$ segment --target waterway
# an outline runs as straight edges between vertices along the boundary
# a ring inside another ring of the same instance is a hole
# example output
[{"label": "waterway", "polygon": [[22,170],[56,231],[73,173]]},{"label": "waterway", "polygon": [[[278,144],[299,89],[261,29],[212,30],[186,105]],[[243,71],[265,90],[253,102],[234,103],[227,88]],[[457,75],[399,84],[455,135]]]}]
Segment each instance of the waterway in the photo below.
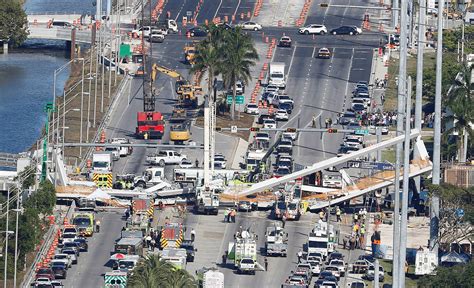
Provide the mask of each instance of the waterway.
[{"label": "waterway", "polygon": [[[0,152],[18,153],[26,150],[36,142],[46,121],[46,116],[43,110],[46,103],[53,100],[53,79],[54,71],[69,61],[66,57],[64,46],[65,42],[45,41],[33,41],[29,40],[20,49],[12,49],[8,55],[0,55]],[[24,6],[27,13],[64,13],[90,13],[95,10],[92,4],[95,0],[27,0]],[[69,75],[67,68],[57,75],[57,94],[61,95],[65,83]]]}]

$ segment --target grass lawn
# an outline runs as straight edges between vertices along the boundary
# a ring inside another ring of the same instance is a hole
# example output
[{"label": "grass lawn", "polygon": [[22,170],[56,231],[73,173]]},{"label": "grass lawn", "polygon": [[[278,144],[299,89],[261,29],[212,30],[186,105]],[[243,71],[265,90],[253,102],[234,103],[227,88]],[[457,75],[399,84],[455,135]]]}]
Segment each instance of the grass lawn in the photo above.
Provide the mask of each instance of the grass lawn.
[{"label": "grass lawn", "polygon": [[[399,59],[391,58],[388,69],[388,86],[386,90],[385,96],[384,111],[392,111],[397,109],[397,93],[396,78],[398,77],[399,67]],[[416,56],[409,56],[407,59],[407,75],[412,75],[412,80],[413,86],[415,86],[416,78]],[[435,63],[436,59],[435,57],[435,53],[430,52],[424,54],[424,67],[431,67],[435,70]],[[413,89],[413,95],[416,93]]]},{"label": "grass lawn", "polygon": [[382,161],[387,161],[391,163],[395,163],[396,159],[396,152],[394,148],[389,148],[387,149],[382,151]]},{"label": "grass lawn", "polygon": [[[393,280],[392,269],[392,261],[388,260],[379,260],[379,264],[383,267],[385,272],[384,275],[384,282],[382,283],[389,283],[391,284]],[[416,288],[417,286],[417,276],[411,273],[414,273],[415,267],[410,265],[408,273],[405,278],[405,287],[410,288]],[[373,282],[365,281],[368,285],[368,287],[373,287]]]}]

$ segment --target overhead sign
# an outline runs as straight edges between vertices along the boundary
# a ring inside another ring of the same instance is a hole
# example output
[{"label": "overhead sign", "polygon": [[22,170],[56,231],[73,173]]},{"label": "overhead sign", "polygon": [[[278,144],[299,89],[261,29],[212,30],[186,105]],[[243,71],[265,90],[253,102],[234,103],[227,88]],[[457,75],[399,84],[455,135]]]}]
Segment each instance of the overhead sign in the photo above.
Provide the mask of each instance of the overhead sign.
[{"label": "overhead sign", "polygon": [[244,96],[242,95],[237,95],[236,98],[236,104],[244,104]]},{"label": "overhead sign", "polygon": [[369,130],[363,129],[357,129],[359,130],[355,130],[355,134],[360,135],[369,135]]},{"label": "overhead sign", "polygon": [[226,102],[226,103],[230,105],[231,104],[233,103],[233,96],[231,95],[227,95]]},{"label": "overhead sign", "polygon": [[352,168],[368,169],[377,170],[392,170],[394,169],[393,164],[386,162],[377,162],[359,161],[348,161],[348,166]]}]

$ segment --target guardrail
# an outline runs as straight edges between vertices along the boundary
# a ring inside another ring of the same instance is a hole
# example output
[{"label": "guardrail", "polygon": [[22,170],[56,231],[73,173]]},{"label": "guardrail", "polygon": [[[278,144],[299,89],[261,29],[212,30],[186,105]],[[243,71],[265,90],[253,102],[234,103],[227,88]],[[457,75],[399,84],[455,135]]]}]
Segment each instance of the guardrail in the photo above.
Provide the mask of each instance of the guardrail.
[{"label": "guardrail", "polygon": [[49,249],[53,242],[55,236],[59,228],[60,229],[64,219],[65,218],[71,219],[76,207],[74,200],[69,207],[67,212],[65,216],[59,215],[55,224],[50,226],[47,232],[43,238],[43,242],[40,248],[28,270],[22,282],[20,287],[29,287],[30,283],[32,282],[35,275],[36,269],[38,265],[46,256]]},{"label": "guardrail", "polygon": [[[122,80],[113,98],[112,102],[107,111],[101,122],[101,123],[97,129],[94,139],[93,138],[92,143],[98,143],[100,139],[100,135],[102,130],[106,128],[110,120],[111,115],[116,105],[117,101],[125,90],[125,89],[131,81],[133,77],[126,75]],[[91,156],[94,149],[95,148],[91,147],[87,151],[82,160],[79,166],[81,170],[84,168],[87,161]]]}]

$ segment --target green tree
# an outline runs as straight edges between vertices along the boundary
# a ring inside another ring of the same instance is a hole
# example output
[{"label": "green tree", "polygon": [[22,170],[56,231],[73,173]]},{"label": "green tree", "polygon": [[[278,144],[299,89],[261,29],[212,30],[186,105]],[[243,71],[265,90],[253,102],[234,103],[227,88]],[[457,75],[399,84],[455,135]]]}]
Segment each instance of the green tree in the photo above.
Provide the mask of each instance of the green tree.
[{"label": "green tree", "polygon": [[[459,28],[451,29],[450,30],[446,29],[443,32],[443,47],[445,51],[453,53],[457,53],[458,47],[458,42],[461,46],[462,34],[462,29],[460,26]],[[474,38],[474,27],[470,25],[465,25],[464,38],[465,38],[464,47],[465,54],[474,53]]]},{"label": "green tree", "polygon": [[418,287],[423,288],[467,288],[474,287],[474,262],[470,260],[470,262],[464,265],[459,265],[452,267],[439,267],[436,271],[436,275],[430,276],[425,276],[420,279],[418,283]]},{"label": "green tree", "polygon": [[246,34],[243,34],[241,28],[239,26],[233,30],[229,30],[223,35],[224,43],[222,53],[222,63],[226,63],[221,66],[221,71],[225,85],[232,88],[233,101],[231,111],[231,116],[232,120],[235,120],[235,109],[236,87],[236,81],[241,80],[246,86],[251,78],[251,67],[255,66],[256,62],[259,58],[254,42],[250,35]]},{"label": "green tree", "polygon": [[18,1],[4,0],[0,0],[0,40],[7,40],[12,47],[17,47],[23,43],[27,38],[28,34],[27,27],[28,22],[26,14],[21,5]]},{"label": "green tree", "polygon": [[[442,95],[446,95],[446,93],[451,85],[452,85],[456,75],[460,69],[461,65],[457,62],[456,55],[448,53],[443,54],[442,80]],[[435,96],[436,80],[436,63],[432,66],[428,66],[424,67],[423,76],[423,95],[429,99],[429,100],[433,101]],[[413,74],[412,77],[416,77]]]},{"label": "green tree", "polygon": [[[439,242],[442,244],[456,243],[466,239],[472,239],[474,236],[474,230],[472,225],[474,224],[474,188],[472,187],[468,189],[461,188],[445,183],[440,185],[429,185],[428,189],[429,189],[431,195],[436,195],[440,198],[440,202],[439,237]],[[462,209],[464,212],[464,216],[460,217],[458,213],[458,209]]]},{"label": "green tree", "polygon": [[191,70],[194,73],[199,72],[199,81],[201,81],[207,71],[208,96],[211,96],[213,89],[213,81],[216,74],[217,69],[220,64],[220,60],[218,47],[210,41],[201,41],[197,46],[197,51],[199,51],[195,59],[195,63]]},{"label": "green tree", "polygon": [[56,194],[54,185],[49,181],[41,182],[38,190],[30,196],[27,202],[25,203],[25,207],[31,208],[44,215],[51,214],[56,202]]}]

